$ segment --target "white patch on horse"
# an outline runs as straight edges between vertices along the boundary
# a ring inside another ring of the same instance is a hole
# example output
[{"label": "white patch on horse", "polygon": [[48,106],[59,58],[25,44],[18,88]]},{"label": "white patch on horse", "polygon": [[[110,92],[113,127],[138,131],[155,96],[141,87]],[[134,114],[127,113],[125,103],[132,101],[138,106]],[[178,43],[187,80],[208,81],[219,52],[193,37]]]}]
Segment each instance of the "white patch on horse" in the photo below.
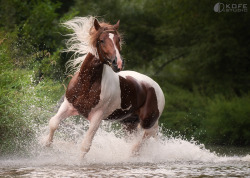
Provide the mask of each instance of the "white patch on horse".
[{"label": "white patch on horse", "polygon": [[103,110],[104,117],[106,117],[116,110],[116,109],[121,108],[121,93],[119,80],[119,76],[114,72],[110,66],[104,65],[103,69],[101,85],[100,101],[95,108],[92,109],[91,112],[94,111],[93,112],[100,109]]},{"label": "white patch on horse", "polygon": [[110,66],[104,65],[102,75],[101,87],[100,100],[98,104],[93,108],[89,114],[88,118],[90,122],[90,125],[88,130],[84,138],[82,145],[82,150],[83,152],[82,157],[88,152],[92,143],[93,138],[102,120],[105,119],[118,108],[121,106],[121,90],[117,89],[120,88],[119,80],[119,76],[114,72]]},{"label": "white patch on horse", "polygon": [[109,33],[109,37],[112,41],[114,45],[116,53],[117,60],[117,64],[120,69],[122,68],[122,62],[120,54],[114,42],[113,37],[114,39],[114,34],[113,33]]}]

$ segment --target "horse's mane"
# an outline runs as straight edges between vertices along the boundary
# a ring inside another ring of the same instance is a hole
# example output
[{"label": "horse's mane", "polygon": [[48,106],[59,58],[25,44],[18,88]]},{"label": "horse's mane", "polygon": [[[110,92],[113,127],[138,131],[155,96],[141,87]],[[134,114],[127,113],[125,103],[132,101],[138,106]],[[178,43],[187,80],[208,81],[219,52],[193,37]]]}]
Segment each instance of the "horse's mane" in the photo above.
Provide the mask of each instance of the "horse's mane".
[{"label": "horse's mane", "polygon": [[[70,36],[66,43],[66,49],[63,50],[63,52],[73,52],[73,54],[70,59],[66,64],[66,69],[67,73],[72,74],[80,70],[81,65],[89,52],[98,58],[97,50],[95,46],[97,39],[102,31],[96,31],[93,25],[94,23],[95,17],[89,16],[87,17],[76,17],[71,20],[62,23],[62,25],[69,29],[73,30],[73,34],[69,34],[66,36]],[[100,26],[105,28],[106,29],[113,29],[113,26],[108,23],[103,22],[99,22]]]}]

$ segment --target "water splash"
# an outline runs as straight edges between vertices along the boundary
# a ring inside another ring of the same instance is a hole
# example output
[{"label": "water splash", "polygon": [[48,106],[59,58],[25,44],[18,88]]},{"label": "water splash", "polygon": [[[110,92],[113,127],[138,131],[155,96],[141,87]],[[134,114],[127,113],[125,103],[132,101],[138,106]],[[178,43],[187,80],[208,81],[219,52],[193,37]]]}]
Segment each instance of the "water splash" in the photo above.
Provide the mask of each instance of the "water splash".
[{"label": "water splash", "polygon": [[14,110],[13,111],[16,115],[20,115],[24,121],[34,132],[32,139],[26,140],[16,140],[28,151],[25,156],[15,153],[5,156],[0,155],[0,166],[4,167],[10,165],[14,166],[21,165],[31,165],[35,166],[50,165],[65,165],[67,166],[83,164],[114,164],[133,163],[137,164],[150,163],[175,162],[181,161],[184,162],[212,162],[241,161],[250,162],[250,155],[242,157],[238,156],[226,157],[228,156],[219,156],[215,153],[204,148],[204,145],[178,138],[167,137],[160,131],[158,140],[149,139],[145,145],[144,144],[139,155],[135,157],[131,155],[131,149],[137,139],[126,137],[125,135],[118,125],[107,122],[102,123],[94,138],[92,146],[89,152],[83,160],[80,159],[80,147],[89,124],[84,118],[76,117],[69,118],[62,122],[54,137],[54,141],[51,148],[44,147],[44,141],[47,136],[49,131],[48,124],[48,120],[53,114],[55,102],[49,97],[41,97],[40,94],[41,87],[46,84],[41,81],[40,85],[33,85],[32,83],[33,79],[31,74],[28,79],[32,84],[24,84],[23,88],[26,90],[25,94],[22,99],[22,104],[19,105],[18,111]]},{"label": "water splash", "polygon": [[136,140],[129,137],[125,137],[121,129],[115,129],[116,125],[106,122],[102,123],[94,138],[92,146],[89,152],[84,159],[80,159],[80,147],[89,123],[82,118],[75,119],[71,117],[61,124],[59,129],[56,132],[53,143],[51,148],[44,147],[44,141],[47,136],[49,130],[47,125],[40,126],[37,131],[31,147],[28,148],[29,156],[25,158],[12,158],[4,159],[4,161],[0,161],[0,165],[4,163],[6,165],[10,164],[21,165],[45,166],[52,165],[63,165],[70,166],[74,165],[99,164],[142,163],[152,163],[175,162],[181,161],[184,162],[210,162],[241,161],[250,162],[250,155],[243,157],[236,156],[232,157],[220,157],[215,153],[205,149],[203,145],[177,138],[168,138],[159,132],[159,138],[155,139],[151,138],[144,144],[139,155],[137,156],[132,156],[131,149]]}]

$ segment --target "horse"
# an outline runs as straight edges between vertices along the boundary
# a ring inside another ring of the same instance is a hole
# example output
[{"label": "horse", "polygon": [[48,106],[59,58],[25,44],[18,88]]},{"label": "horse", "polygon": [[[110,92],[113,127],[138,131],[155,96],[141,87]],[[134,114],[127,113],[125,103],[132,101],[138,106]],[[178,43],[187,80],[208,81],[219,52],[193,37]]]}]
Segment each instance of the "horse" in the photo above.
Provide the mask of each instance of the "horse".
[{"label": "horse", "polygon": [[53,140],[53,136],[61,121],[70,116],[81,115],[85,117],[90,123],[89,127],[81,145],[81,153],[83,158],[87,154],[91,147],[93,138],[99,127],[102,120],[115,120],[120,122],[130,133],[139,129],[142,131],[141,137],[137,143],[132,147],[132,152],[137,154],[145,140],[151,137],[156,137],[158,130],[158,121],[163,111],[165,103],[164,95],[159,85],[154,80],[147,76],[133,71],[127,71],[123,70],[124,66],[124,62],[120,54],[122,43],[122,36],[118,31],[120,21],[113,25],[105,22],[100,22],[94,17],[77,17],[64,23],[64,26],[74,31],[67,43],[67,47],[66,51],[74,52],[74,58],[67,63],[67,68],[71,68],[75,70],[75,74],[70,81],[67,87],[64,100],[55,116],[52,117],[49,122],[49,134],[45,145],[50,146]]}]

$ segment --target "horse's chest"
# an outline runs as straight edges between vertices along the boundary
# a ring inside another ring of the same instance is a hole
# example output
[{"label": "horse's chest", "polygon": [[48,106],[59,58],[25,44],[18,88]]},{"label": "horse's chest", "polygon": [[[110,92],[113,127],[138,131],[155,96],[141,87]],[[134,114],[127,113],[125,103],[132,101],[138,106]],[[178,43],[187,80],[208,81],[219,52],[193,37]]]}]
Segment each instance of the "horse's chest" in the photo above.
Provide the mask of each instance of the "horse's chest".
[{"label": "horse's chest", "polygon": [[93,108],[99,103],[100,99],[100,94],[101,92],[100,85],[95,86],[97,87],[92,87],[81,94],[77,99],[74,104],[74,105],[77,109],[83,116],[88,117],[89,114],[92,108]]},{"label": "horse's chest", "polygon": [[89,114],[92,108],[93,108],[98,104],[100,100],[101,86],[101,78],[97,78],[94,82],[89,82],[90,80],[86,78],[82,79],[84,80],[79,80],[79,78],[76,79],[71,81],[66,92],[66,96],[68,100],[79,113],[85,117],[88,117]]}]

